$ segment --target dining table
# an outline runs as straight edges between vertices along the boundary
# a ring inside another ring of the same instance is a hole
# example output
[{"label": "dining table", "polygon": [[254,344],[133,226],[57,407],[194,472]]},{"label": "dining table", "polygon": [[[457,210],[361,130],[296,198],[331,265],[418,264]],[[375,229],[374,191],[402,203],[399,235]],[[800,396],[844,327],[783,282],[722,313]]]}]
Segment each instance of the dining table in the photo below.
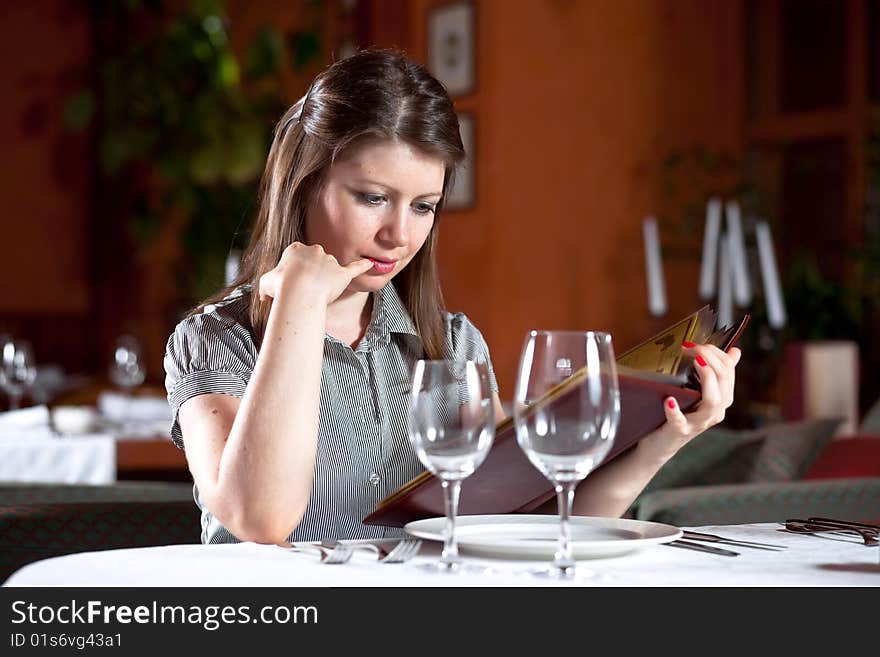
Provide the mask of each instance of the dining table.
[{"label": "dining table", "polygon": [[[880,585],[880,547],[865,544],[858,536],[832,533],[800,534],[787,531],[780,522],[679,528],[730,540],[775,546],[779,549],[699,541],[687,541],[732,554],[713,553],[663,542],[640,543],[611,555],[596,551],[596,556],[578,559],[575,576],[566,580],[537,576],[534,571],[550,562],[542,558],[504,553],[494,556],[486,549],[474,550],[461,545],[462,561],[474,567],[459,573],[440,572],[429,567],[438,560],[442,543],[424,539],[416,556],[403,563],[383,563],[372,552],[358,549],[348,562],[336,564],[323,563],[316,551],[248,542],[212,545],[192,544],[84,552],[32,562],[13,573],[4,583],[4,587],[547,587],[859,587]],[[681,535],[669,535],[678,542]]]}]

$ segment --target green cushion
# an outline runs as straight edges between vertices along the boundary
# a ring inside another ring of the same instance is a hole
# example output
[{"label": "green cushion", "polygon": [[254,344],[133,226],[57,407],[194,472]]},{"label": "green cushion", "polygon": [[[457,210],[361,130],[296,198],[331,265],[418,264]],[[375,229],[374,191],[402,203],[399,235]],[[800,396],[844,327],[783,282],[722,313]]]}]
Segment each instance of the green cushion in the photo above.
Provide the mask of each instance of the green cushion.
[{"label": "green cushion", "polygon": [[665,523],[681,527],[762,522],[781,522],[788,518],[818,516],[842,518],[853,521],[875,523],[880,521],[880,478],[857,478],[811,481],[772,482],[691,487],[655,491],[641,497],[632,514],[636,519]]},{"label": "green cushion", "polygon": [[763,435],[753,431],[737,431],[714,426],[693,439],[676,453],[658,472],[646,487],[645,491],[713,483],[726,483],[738,480],[736,474],[729,472],[730,457],[740,449],[759,443]]},{"label": "green cushion", "polygon": [[880,434],[880,400],[878,400],[868,411],[864,417],[859,428],[859,433],[866,434]]},{"label": "green cushion", "polygon": [[764,435],[760,448],[754,456],[754,466],[746,479],[750,482],[773,482],[798,480],[806,473],[825,448],[844,419],[839,417],[770,424],[759,431]]},{"label": "green cushion", "polygon": [[[809,469],[827,445],[843,418],[820,418],[791,422],[778,422],[752,431],[734,432],[726,444],[733,447],[719,459],[693,474],[686,483],[677,485],[691,486],[792,481],[800,479]],[[693,445],[698,445],[706,438],[705,433],[687,445],[682,451]]]}]

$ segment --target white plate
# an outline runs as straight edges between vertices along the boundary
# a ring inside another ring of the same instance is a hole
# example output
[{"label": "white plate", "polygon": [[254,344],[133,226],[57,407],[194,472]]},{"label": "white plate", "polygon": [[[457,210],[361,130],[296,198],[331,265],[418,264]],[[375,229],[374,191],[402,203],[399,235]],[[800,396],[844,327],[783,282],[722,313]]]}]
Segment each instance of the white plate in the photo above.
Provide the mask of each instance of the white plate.
[{"label": "white plate", "polygon": [[[521,559],[552,559],[557,547],[559,520],[555,515],[467,515],[456,518],[456,536],[460,551],[482,556]],[[646,546],[676,540],[682,536],[682,530],[671,525],[630,519],[576,516],[569,520],[574,559],[589,559],[622,555]],[[440,517],[410,522],[405,527],[406,532],[419,538],[442,541],[446,518]]]}]

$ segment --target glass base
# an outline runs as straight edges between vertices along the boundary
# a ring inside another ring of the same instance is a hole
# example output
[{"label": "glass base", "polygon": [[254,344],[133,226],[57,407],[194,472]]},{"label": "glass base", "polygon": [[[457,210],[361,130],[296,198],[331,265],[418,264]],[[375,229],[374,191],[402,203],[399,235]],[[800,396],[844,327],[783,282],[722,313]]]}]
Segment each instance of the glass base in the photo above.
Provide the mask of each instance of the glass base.
[{"label": "glass base", "polygon": [[573,565],[560,568],[551,563],[543,566],[526,571],[524,575],[534,578],[551,581],[568,582],[579,582],[600,585],[607,584],[613,580],[608,574],[580,565]]},{"label": "glass base", "polygon": [[437,560],[432,562],[416,564],[416,568],[425,572],[437,573],[449,575],[489,575],[496,574],[497,571],[491,567],[459,561],[455,562],[445,562]]}]

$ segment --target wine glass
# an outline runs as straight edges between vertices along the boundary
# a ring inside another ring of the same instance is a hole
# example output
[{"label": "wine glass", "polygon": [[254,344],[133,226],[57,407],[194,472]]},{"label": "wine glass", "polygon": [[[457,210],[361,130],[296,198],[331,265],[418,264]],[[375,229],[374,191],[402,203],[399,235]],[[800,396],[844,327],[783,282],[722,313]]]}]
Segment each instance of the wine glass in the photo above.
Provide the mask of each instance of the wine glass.
[{"label": "wine glass", "polygon": [[9,410],[15,410],[19,409],[21,398],[35,381],[37,372],[32,348],[29,342],[22,340],[14,339],[10,336],[5,336],[0,347],[2,354],[2,361],[0,361],[0,385],[8,395],[10,400]]},{"label": "wine glass", "polygon": [[571,546],[569,522],[575,486],[602,462],[614,442],[620,415],[620,395],[612,339],[609,333],[574,331],[532,331],[527,334],[521,355],[514,399],[514,419],[518,443],[534,466],[554,484],[557,495],[559,518],[559,541],[552,566],[536,573],[557,578],[573,578],[576,572]]},{"label": "wine glass", "polygon": [[137,339],[130,335],[124,335],[117,339],[113,346],[111,360],[109,368],[109,377],[112,383],[123,389],[126,395],[130,394],[131,390],[143,383],[146,374],[141,347]]},{"label": "wine glass", "polygon": [[493,443],[495,432],[493,399],[487,365],[472,361],[418,360],[413,367],[409,404],[409,436],[414,449],[420,461],[429,471],[440,479],[445,497],[446,520],[442,553],[439,561],[430,565],[430,569],[451,572],[475,572],[484,570],[473,567],[465,567],[460,560],[455,534],[455,523],[462,480],[472,474],[484,461]]}]

